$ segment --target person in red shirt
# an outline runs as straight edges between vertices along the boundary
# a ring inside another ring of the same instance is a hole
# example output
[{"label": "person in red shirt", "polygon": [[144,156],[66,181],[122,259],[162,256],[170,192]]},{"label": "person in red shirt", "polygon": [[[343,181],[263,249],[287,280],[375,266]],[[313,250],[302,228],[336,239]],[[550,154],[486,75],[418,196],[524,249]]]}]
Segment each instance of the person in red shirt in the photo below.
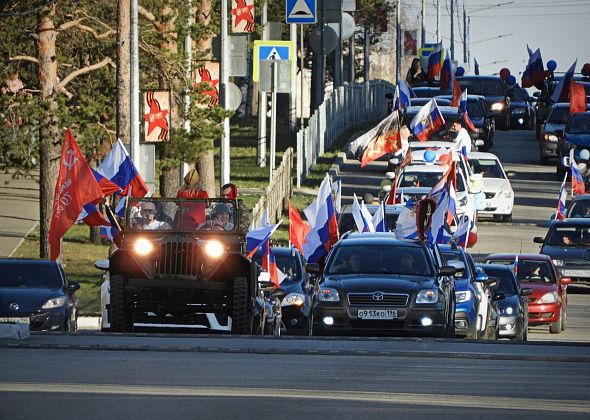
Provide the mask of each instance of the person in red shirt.
[{"label": "person in red shirt", "polygon": [[[183,203],[181,206],[183,230],[195,230],[206,221],[206,202],[196,202],[194,203]],[[176,198],[189,199],[208,199],[208,193],[200,188],[199,182],[200,178],[198,172],[193,168],[184,176],[184,184],[178,192]]]}]

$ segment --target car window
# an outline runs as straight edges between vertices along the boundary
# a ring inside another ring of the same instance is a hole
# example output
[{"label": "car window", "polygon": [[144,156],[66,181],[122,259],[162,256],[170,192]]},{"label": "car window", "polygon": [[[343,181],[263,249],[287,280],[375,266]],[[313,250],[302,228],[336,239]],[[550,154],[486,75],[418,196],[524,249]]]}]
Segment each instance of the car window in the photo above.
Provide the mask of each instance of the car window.
[{"label": "car window", "polygon": [[557,124],[566,124],[570,116],[569,107],[555,107],[550,113],[547,119],[548,123]]},{"label": "car window", "polygon": [[[433,188],[443,175],[443,173],[437,172],[427,172],[409,171],[405,171],[400,177],[398,188],[405,188],[420,187]],[[462,192],[466,191],[465,181],[461,172],[457,172],[457,192]]]},{"label": "car window", "polygon": [[506,265],[510,265],[514,264],[515,260],[513,259],[508,259],[504,260],[498,259],[488,259],[484,262],[487,264],[493,264]]},{"label": "car window", "polygon": [[455,275],[455,277],[459,279],[463,279],[463,280],[468,278],[468,272],[469,268],[468,268],[466,263],[463,259],[461,254],[457,251],[442,251],[442,253],[444,260],[445,264],[446,264],[451,260],[455,260],[463,262],[467,268],[461,273],[460,277],[459,275]]},{"label": "car window", "polygon": [[570,226],[557,226],[550,230],[544,244],[549,245],[563,247],[590,247],[590,227]]},{"label": "car window", "polygon": [[555,278],[554,278],[550,263],[547,261],[523,260],[519,262],[517,273],[517,277],[519,281],[523,281],[543,283],[555,283]]},{"label": "car window", "polygon": [[496,293],[503,293],[506,295],[513,295],[517,294],[517,285],[516,285],[513,272],[511,270],[503,269],[491,269],[487,268],[483,270],[485,270],[487,275],[492,278],[496,281],[496,285],[492,287],[493,291]]},{"label": "car window", "polygon": [[[287,276],[285,280],[297,280],[301,278],[301,268],[296,259],[297,257],[288,254],[282,253],[273,253],[276,263],[278,269]],[[262,257],[263,253],[261,248],[254,255],[253,259],[257,264],[262,265]]]},{"label": "car window", "polygon": [[478,174],[482,174],[484,178],[498,178],[507,179],[503,171],[499,162],[495,159],[480,159],[470,158],[468,162],[472,169],[474,173]]},{"label": "car window", "polygon": [[343,245],[336,248],[326,267],[325,274],[374,274],[430,276],[433,275],[431,262],[424,250],[420,247],[414,247],[395,245],[387,245]]},{"label": "car window", "polygon": [[513,95],[512,99],[522,101],[528,99],[528,95],[526,93],[521,87],[517,86],[515,86],[513,90]]},{"label": "car window", "polygon": [[580,114],[572,116],[568,130],[569,133],[574,134],[590,133],[590,114]]},{"label": "car window", "polygon": [[467,105],[467,107],[468,115],[473,118],[479,118],[484,116],[484,112],[479,101],[480,100],[468,100]]},{"label": "car window", "polygon": [[577,200],[572,202],[568,212],[568,217],[577,217],[586,218],[590,217],[590,200]]},{"label": "car window", "polygon": [[15,288],[34,288],[59,289],[63,286],[60,274],[56,266],[52,265],[30,264],[31,265],[21,264],[0,263],[0,270],[3,274],[0,278],[0,287]]},{"label": "car window", "polygon": [[460,79],[459,84],[462,90],[464,90],[467,88],[469,94],[487,96],[501,96],[505,94],[503,82],[499,79],[481,79]]}]

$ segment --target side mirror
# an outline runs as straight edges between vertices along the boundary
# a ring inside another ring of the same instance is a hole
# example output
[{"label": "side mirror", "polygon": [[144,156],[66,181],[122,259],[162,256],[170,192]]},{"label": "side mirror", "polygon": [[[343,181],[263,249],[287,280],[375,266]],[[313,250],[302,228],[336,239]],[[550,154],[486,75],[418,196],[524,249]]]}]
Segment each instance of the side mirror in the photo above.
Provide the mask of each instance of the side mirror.
[{"label": "side mirror", "polygon": [[544,238],[542,237],[534,237],[533,240],[534,244],[535,243],[543,244],[544,242]]},{"label": "side mirror", "polygon": [[[396,175],[396,173],[394,172],[386,172],[385,175],[386,179],[393,181],[395,179]],[[391,160],[390,158],[390,163],[394,160],[399,160],[396,158],[392,158]],[[397,166],[397,163],[396,164]]]},{"label": "side mirror", "polygon": [[568,285],[572,283],[572,279],[567,277],[564,277],[560,279],[560,284],[564,285]]},{"label": "side mirror", "polygon": [[456,274],[457,273],[457,269],[454,266],[448,265],[440,268],[438,273],[440,277],[441,276],[452,276]]},{"label": "side mirror", "polygon": [[538,98],[540,97],[541,93],[537,91],[538,92],[534,92],[533,95],[533,97]]},{"label": "side mirror", "polygon": [[489,279],[488,275],[484,272],[482,271],[478,271],[480,272],[477,272],[475,279],[476,282],[485,282],[489,280]]},{"label": "side mirror", "polygon": [[67,291],[70,292],[74,292],[80,289],[80,285],[78,282],[72,281],[68,281],[66,288]]},{"label": "side mirror", "polygon": [[522,288],[520,292],[520,295],[523,296],[529,296],[533,294],[533,290],[530,288]]},{"label": "side mirror", "polygon": [[107,259],[100,259],[102,260],[98,260],[94,261],[94,267],[100,270],[108,271],[109,269],[109,260]]},{"label": "side mirror", "polygon": [[457,260],[450,260],[447,262],[447,266],[454,267],[456,271],[455,275],[461,277],[463,273],[465,270],[465,265],[463,261]]},{"label": "side mirror", "polygon": [[260,272],[258,278],[258,283],[259,287],[264,288],[269,288],[274,286],[274,284],[271,280],[270,273],[266,272]]},{"label": "side mirror", "polygon": [[493,296],[492,300],[496,301],[505,299],[506,297],[504,293],[495,293]]},{"label": "side mirror", "polygon": [[315,263],[308,263],[305,268],[306,272],[314,274],[320,274],[321,272],[321,270],[319,264]]},{"label": "side mirror", "polygon": [[485,142],[483,140],[479,139],[478,138],[475,142],[475,144],[477,147],[484,146],[485,144]]}]

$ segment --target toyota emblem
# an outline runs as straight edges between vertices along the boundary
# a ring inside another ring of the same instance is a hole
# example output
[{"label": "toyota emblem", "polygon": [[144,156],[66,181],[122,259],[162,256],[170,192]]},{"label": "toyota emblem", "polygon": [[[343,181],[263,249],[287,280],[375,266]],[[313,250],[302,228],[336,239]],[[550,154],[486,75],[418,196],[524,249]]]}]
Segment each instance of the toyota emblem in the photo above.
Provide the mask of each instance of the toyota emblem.
[{"label": "toyota emblem", "polygon": [[375,301],[382,301],[384,297],[383,293],[379,292],[376,292],[372,295],[372,299]]},{"label": "toyota emblem", "polygon": [[19,309],[19,304],[17,303],[10,303],[9,305],[9,309],[13,311],[18,311]]}]

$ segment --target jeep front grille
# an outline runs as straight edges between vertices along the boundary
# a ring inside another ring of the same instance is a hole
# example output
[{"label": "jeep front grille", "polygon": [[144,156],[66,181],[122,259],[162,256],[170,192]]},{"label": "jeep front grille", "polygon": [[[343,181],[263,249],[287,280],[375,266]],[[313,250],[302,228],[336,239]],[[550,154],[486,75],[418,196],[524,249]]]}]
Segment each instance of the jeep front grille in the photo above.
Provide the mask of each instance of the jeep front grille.
[{"label": "jeep front grille", "polygon": [[158,273],[159,275],[192,276],[196,276],[198,264],[197,263],[197,250],[196,245],[192,243],[176,242],[162,243],[159,250]]}]

